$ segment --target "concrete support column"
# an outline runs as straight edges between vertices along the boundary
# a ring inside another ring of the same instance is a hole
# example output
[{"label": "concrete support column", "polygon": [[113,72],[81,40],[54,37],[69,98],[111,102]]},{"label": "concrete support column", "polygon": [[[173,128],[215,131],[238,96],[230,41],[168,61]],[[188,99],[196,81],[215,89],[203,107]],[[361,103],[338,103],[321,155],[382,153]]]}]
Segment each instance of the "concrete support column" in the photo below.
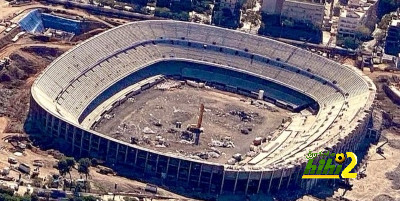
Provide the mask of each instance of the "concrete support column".
[{"label": "concrete support column", "polygon": [[294,170],[293,168],[292,171],[290,173],[286,187],[287,189],[289,187],[291,178]]},{"label": "concrete support column", "polygon": [[53,135],[54,123],[54,118],[56,117],[52,116],[51,119],[51,127],[50,131],[51,135]]},{"label": "concrete support column", "polygon": [[90,132],[89,139],[89,145],[88,150],[90,156],[92,143],[92,138],[93,134],[91,133]]},{"label": "concrete support column", "polygon": [[76,127],[73,127],[73,131],[72,144],[72,152],[74,152],[75,142],[76,131]]},{"label": "concrete support column", "polygon": [[81,133],[80,146],[80,153],[79,155],[81,158],[83,146],[84,132],[83,129]]},{"label": "concrete support column", "polygon": [[224,193],[223,192],[224,183],[225,177],[225,169],[223,173],[221,188],[220,189],[220,194]]},{"label": "concrete support column", "polygon": [[159,156],[161,155],[157,154],[156,165],[155,173],[159,172],[158,171],[158,170]]},{"label": "concrete support column", "polygon": [[61,130],[61,120],[59,120],[58,123],[57,136],[60,136]]},{"label": "concrete support column", "polygon": [[246,184],[245,193],[247,195],[248,188],[251,174],[251,172],[249,172],[248,177]]},{"label": "concrete support column", "polygon": [[136,149],[135,152],[135,162],[134,163],[135,167],[136,167],[138,155],[138,149]]},{"label": "concrete support column", "polygon": [[271,175],[268,189],[268,194],[270,191],[270,189],[272,182],[275,170],[274,169]]},{"label": "concrete support column", "polygon": [[214,173],[214,172],[212,169],[211,174],[209,182],[209,186],[208,184],[209,188],[208,191],[210,194],[211,190],[212,181]]},{"label": "concrete support column", "polygon": [[50,131],[51,135],[53,135],[54,123],[54,119],[55,117],[54,116],[50,116],[51,120],[50,118]]},{"label": "concrete support column", "polygon": [[192,162],[190,162],[188,174],[187,181],[188,185],[190,183],[190,179],[192,164]]},{"label": "concrete support column", "polygon": [[[125,165],[127,163],[127,159],[129,148],[127,145],[125,152],[124,161]],[[157,163],[158,161],[158,156],[160,155],[157,155]]]},{"label": "concrete support column", "polygon": [[305,171],[302,171],[302,166],[300,166],[298,172],[297,173],[296,180],[296,184],[297,184],[299,179],[301,171],[302,173]]},{"label": "concrete support column", "polygon": [[68,135],[70,127],[68,123],[66,123],[66,129],[65,133],[64,140],[67,140]]},{"label": "concrete support column", "polygon": [[177,172],[176,178],[178,181],[179,178],[179,174],[180,170],[181,160],[179,160]]},{"label": "concrete support column", "polygon": [[286,173],[286,169],[282,170],[282,172],[280,178],[279,184],[278,187],[278,191],[280,188],[281,184],[284,174],[285,171]]},{"label": "concrete support column", "polygon": [[168,175],[169,165],[170,161],[170,157],[169,156],[167,162],[166,175]]},{"label": "concrete support column", "polygon": [[44,124],[45,128],[45,130],[47,133],[49,129],[48,129],[49,115],[50,117],[49,113],[46,112],[46,116],[45,125]]},{"label": "concrete support column", "polygon": [[116,161],[118,161],[119,148],[120,144],[118,143],[117,142],[117,147],[115,157]]},{"label": "concrete support column", "polygon": [[149,156],[149,152],[145,152],[147,153],[146,156],[144,168],[144,172],[146,172],[148,161]]},{"label": "concrete support column", "polygon": [[261,185],[261,184],[263,177],[264,171],[262,171],[260,175],[260,177],[257,189],[257,193],[258,195]]},{"label": "concrete support column", "polygon": [[198,181],[198,186],[200,186],[200,183],[202,174],[203,164],[201,164],[200,171],[200,173]]},{"label": "concrete support column", "polygon": [[106,153],[106,157],[105,159],[107,162],[108,157],[110,144],[110,140],[108,140],[107,143]]},{"label": "concrete support column", "polygon": [[99,151],[100,150],[100,146],[101,138],[99,136],[98,141],[97,150]]},{"label": "concrete support column", "polygon": [[236,174],[237,173],[236,175],[234,187],[233,192],[235,195],[237,184],[239,172],[237,170]]}]

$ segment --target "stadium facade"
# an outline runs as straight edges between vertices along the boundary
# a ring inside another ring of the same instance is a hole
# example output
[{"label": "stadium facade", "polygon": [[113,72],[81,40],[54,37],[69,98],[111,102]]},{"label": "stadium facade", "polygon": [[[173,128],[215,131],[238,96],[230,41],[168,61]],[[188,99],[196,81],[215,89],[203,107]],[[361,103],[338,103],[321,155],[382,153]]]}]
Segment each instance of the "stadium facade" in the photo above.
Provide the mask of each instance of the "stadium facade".
[{"label": "stadium facade", "polygon": [[[68,152],[78,157],[92,157],[104,160],[115,167],[121,167],[125,170],[123,174],[154,183],[161,183],[170,188],[178,187],[187,191],[198,192],[200,196],[234,193],[240,194],[273,193],[282,189],[302,187],[307,190],[313,187],[318,181],[310,179],[306,180],[300,179],[306,164],[305,154],[311,151],[329,150],[338,153],[349,151],[357,152],[359,144],[365,139],[376,89],[372,81],[358,70],[348,67],[307,51],[273,40],[232,30],[192,23],[172,21],[141,21],[123,25],[100,34],[78,45],[52,62],[36,80],[31,89],[31,103],[30,112],[32,119],[45,135],[49,135],[63,141]],[[264,99],[295,112],[310,107],[318,111],[314,118],[308,119],[301,116],[284,130],[255,156],[244,163],[233,165],[221,164],[187,158],[173,153],[163,153],[118,140],[91,129],[101,117],[129,97],[139,93],[158,82],[157,75],[165,75],[188,79],[205,81],[221,89],[249,96],[257,94],[259,90],[265,90]]]}]

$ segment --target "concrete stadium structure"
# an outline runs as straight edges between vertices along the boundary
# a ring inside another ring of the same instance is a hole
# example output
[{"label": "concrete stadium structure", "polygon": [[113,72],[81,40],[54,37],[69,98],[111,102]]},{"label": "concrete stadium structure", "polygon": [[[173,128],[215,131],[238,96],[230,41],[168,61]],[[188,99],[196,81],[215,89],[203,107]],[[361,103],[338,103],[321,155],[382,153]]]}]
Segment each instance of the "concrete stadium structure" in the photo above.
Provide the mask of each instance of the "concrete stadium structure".
[{"label": "concrete stadium structure", "polygon": [[[173,188],[178,185],[181,189],[198,192],[200,196],[234,193],[242,194],[273,193],[279,190],[294,187],[301,187],[307,190],[316,184],[317,180],[301,180],[306,162],[305,154],[312,151],[330,150],[337,153],[357,150],[367,134],[366,130],[371,116],[371,110],[376,90],[374,83],[359,71],[293,46],[258,36],[211,26],[192,23],[172,21],[142,21],[123,25],[100,34],[78,45],[61,56],[49,65],[33,84],[31,91],[31,117],[44,134],[63,140],[70,153],[78,157],[95,157],[126,170],[123,174]],[[234,165],[220,164],[186,158],[173,153],[162,153],[118,140],[92,130],[92,126],[105,114],[121,102],[158,82],[160,75],[164,75],[206,81],[221,89],[250,96],[257,94],[259,90],[264,90],[264,100],[297,112],[309,106],[319,112],[313,116],[306,116],[299,113],[277,138],[271,140],[257,155]]]}]

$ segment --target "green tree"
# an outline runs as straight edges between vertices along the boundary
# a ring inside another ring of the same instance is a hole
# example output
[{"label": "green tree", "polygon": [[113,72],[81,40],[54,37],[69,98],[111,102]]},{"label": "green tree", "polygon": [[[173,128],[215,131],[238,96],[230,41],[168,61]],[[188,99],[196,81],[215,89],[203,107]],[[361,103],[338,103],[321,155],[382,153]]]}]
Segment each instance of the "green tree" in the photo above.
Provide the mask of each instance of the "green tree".
[{"label": "green tree", "polygon": [[78,161],[78,172],[82,174],[85,174],[86,178],[86,181],[88,176],[90,172],[89,166],[90,167],[92,165],[91,160],[88,158],[83,158]]},{"label": "green tree", "polygon": [[364,26],[361,26],[357,28],[356,34],[356,38],[358,38],[360,40],[364,41],[370,38],[371,34],[371,30],[368,28]]},{"label": "green tree", "polygon": [[352,49],[357,49],[359,47],[360,43],[357,39],[350,37],[345,37],[343,43],[344,47]]},{"label": "green tree", "polygon": [[379,0],[378,3],[377,14],[379,19],[383,17],[384,15],[394,11],[400,7],[400,1],[396,0]]},{"label": "green tree", "polygon": [[378,28],[385,30],[388,28],[390,21],[391,23],[392,16],[391,14],[388,14],[384,15],[378,24]]},{"label": "green tree", "polygon": [[[65,176],[67,173],[69,174],[71,183],[72,183],[72,177],[70,172],[75,165],[75,160],[73,158],[69,157],[65,157],[61,159],[60,159],[57,164],[57,168],[60,174],[61,175],[65,177]],[[70,190],[72,189],[72,185],[70,185]]]}]

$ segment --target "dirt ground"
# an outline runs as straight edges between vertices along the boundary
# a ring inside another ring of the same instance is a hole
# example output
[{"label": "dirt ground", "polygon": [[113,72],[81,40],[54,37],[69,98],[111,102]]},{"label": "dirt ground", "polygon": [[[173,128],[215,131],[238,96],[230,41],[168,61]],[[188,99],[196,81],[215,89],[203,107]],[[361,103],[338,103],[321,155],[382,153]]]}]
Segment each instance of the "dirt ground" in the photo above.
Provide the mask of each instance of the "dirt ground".
[{"label": "dirt ground", "polygon": [[8,119],[5,117],[0,117],[0,134],[2,134],[6,129],[8,125]]},{"label": "dirt ground", "polygon": [[11,46],[2,50],[2,56],[10,58],[10,65],[0,70],[0,117],[7,118],[9,122],[9,124],[4,132],[11,133],[23,133],[23,124],[28,111],[29,95],[30,88],[35,77],[53,60],[60,55],[66,50],[66,46],[60,45],[57,47],[46,47],[38,45],[33,45],[31,46],[28,45],[24,46]]},{"label": "dirt ground", "polygon": [[[220,157],[207,159],[210,161],[224,163],[236,153],[246,154],[249,150],[249,146],[256,137],[268,137],[272,131],[276,130],[281,124],[283,119],[289,117],[289,112],[274,106],[269,110],[251,104],[251,99],[236,94],[225,92],[210,88],[195,88],[185,84],[171,90],[162,90],[156,89],[163,84],[159,84],[135,96],[120,106],[113,110],[112,114],[113,118],[109,119],[104,118],[97,127],[96,130],[124,141],[130,142],[131,137],[138,139],[138,144],[145,147],[149,147],[164,152],[178,152],[187,156],[193,157],[195,155],[204,159],[202,152],[210,150],[209,144],[214,140],[223,141],[227,136],[235,146],[230,148],[224,147],[215,147],[223,153]],[[203,132],[200,136],[200,144],[197,146],[187,142],[193,140],[193,138],[188,139],[185,132],[188,125],[197,123],[199,112],[199,108],[201,103],[205,105],[205,110],[202,124]],[[180,129],[175,126],[176,122],[182,122],[182,128]],[[153,143],[158,138],[163,138],[162,143]],[[178,84],[183,82],[168,80],[167,83],[174,83]]]}]

